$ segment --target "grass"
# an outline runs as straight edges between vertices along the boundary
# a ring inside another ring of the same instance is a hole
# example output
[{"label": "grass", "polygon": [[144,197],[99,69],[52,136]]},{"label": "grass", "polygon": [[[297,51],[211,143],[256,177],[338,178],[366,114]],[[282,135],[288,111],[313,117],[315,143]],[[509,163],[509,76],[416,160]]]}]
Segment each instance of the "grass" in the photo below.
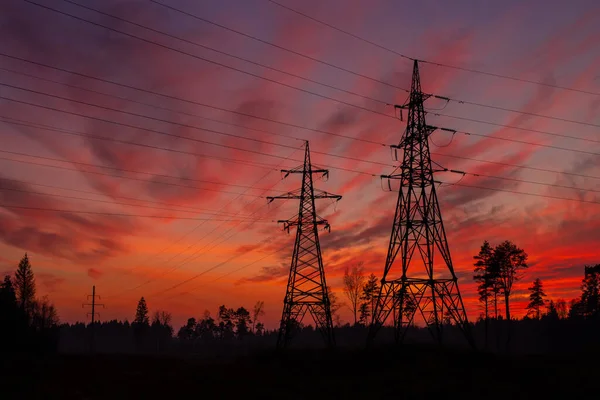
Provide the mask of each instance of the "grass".
[{"label": "grass", "polygon": [[597,378],[600,368],[593,362],[594,356],[498,356],[481,353],[446,350],[424,346],[406,345],[400,348],[393,347],[368,350],[295,350],[280,354],[265,352],[252,356],[226,360],[211,360],[181,357],[130,355],[59,355],[41,359],[21,358],[4,362],[0,373],[2,381],[1,399],[120,399],[176,398],[184,396],[192,398],[260,398],[266,399],[349,398],[371,399],[376,397],[421,398],[436,394],[449,398],[517,399],[522,398],[573,398],[595,393]]}]

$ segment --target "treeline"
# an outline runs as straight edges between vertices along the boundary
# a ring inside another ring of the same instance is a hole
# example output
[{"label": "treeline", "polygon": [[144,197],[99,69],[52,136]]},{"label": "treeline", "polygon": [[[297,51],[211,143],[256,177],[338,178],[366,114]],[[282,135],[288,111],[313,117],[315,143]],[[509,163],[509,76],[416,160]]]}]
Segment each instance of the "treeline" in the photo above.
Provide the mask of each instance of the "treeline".
[{"label": "treeline", "polygon": [[224,305],[220,306],[214,319],[209,311],[205,311],[203,317],[198,320],[191,318],[175,332],[173,327],[171,314],[165,311],[154,311],[152,319],[146,302],[143,296],[138,302],[133,322],[123,321],[97,322],[93,324],[78,323],[61,325],[61,350],[69,352],[95,351],[104,352],[156,352],[191,351],[221,344],[231,345],[236,342],[242,342],[254,337],[261,337],[268,333],[260,319],[264,314],[264,302],[258,301],[250,312],[245,307],[229,308]]},{"label": "treeline", "polygon": [[21,259],[14,276],[6,275],[0,286],[0,326],[1,344],[4,348],[4,353],[21,352],[31,352],[35,353],[51,351],[55,350],[58,342],[58,328],[59,320],[57,312],[53,304],[46,297],[40,298],[36,297],[36,281],[27,254]]}]

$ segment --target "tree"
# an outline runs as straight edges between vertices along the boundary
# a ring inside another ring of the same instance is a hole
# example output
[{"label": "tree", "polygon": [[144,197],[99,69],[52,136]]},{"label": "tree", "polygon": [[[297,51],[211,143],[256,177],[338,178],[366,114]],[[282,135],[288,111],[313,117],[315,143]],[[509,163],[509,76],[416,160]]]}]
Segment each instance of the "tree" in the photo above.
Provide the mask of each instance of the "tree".
[{"label": "tree", "polygon": [[219,335],[221,339],[231,339],[234,335],[234,320],[233,322],[234,314],[234,310],[223,305],[219,307],[218,315],[219,325],[218,324]]},{"label": "tree", "polygon": [[243,307],[239,307],[233,314],[233,322],[235,326],[235,333],[238,338],[241,339],[250,333],[250,329],[251,317],[250,312]]},{"label": "tree", "polygon": [[360,299],[362,290],[365,283],[365,279],[363,263],[360,262],[351,268],[347,267],[345,269],[343,279],[343,289],[344,293],[350,302],[350,308],[353,314],[354,321],[354,325],[356,325]]},{"label": "tree", "polygon": [[339,303],[337,295],[331,288],[332,287],[327,287],[327,291],[330,305],[330,311],[333,323],[337,326],[341,326],[341,318],[338,312],[342,305]]},{"label": "tree", "polygon": [[36,290],[35,279],[27,253],[26,253],[20,261],[16,272],[15,273],[15,280],[14,282],[16,295],[19,305],[27,314],[31,319],[35,298]]},{"label": "tree", "polygon": [[141,297],[137,305],[135,318],[131,325],[133,329],[137,348],[140,349],[142,345],[144,338],[147,332],[150,325],[149,324],[148,309],[144,297]]},{"label": "tree", "polygon": [[156,311],[154,314],[151,326],[152,335],[156,341],[158,351],[165,348],[166,343],[172,338],[173,332],[173,327],[171,326],[172,316],[169,312],[163,311]]},{"label": "tree", "polygon": [[34,301],[32,308],[33,311],[32,316],[32,325],[36,330],[41,331],[58,326],[59,322],[59,318],[56,309],[46,296],[38,301]]},{"label": "tree", "polygon": [[0,286],[0,305],[4,308],[17,308],[17,299],[10,275],[6,275],[3,282]]},{"label": "tree", "polygon": [[[489,299],[492,292],[493,282],[494,280],[492,268],[492,262],[494,253],[493,249],[486,239],[481,247],[478,255],[473,257],[476,261],[474,264],[475,268],[474,270],[475,274],[473,278],[478,284],[477,288],[479,296],[479,301],[484,305],[484,318],[486,322],[489,318]],[[487,321],[486,323],[486,337],[487,335]]]},{"label": "tree", "polygon": [[513,243],[507,240],[503,242],[495,247],[491,270],[504,296],[505,308],[505,315],[507,322],[507,336],[506,340],[507,352],[509,349],[511,338],[510,296],[511,296],[513,284],[522,278],[522,271],[528,267],[526,262],[528,257],[524,250],[519,248]]},{"label": "tree", "polygon": [[571,319],[578,319],[583,317],[583,308],[582,303],[580,299],[573,299],[570,301],[570,305],[568,314],[568,318]]},{"label": "tree", "polygon": [[205,340],[214,338],[217,330],[217,327],[215,321],[211,316],[210,312],[207,309],[204,313],[203,319],[199,321],[196,325],[196,331],[198,336]]},{"label": "tree", "polygon": [[[533,315],[539,321],[541,313],[541,309],[545,304],[544,296],[546,297],[543,287],[542,281],[538,278],[536,278],[533,283],[531,287],[527,288],[530,292],[529,299],[529,303],[526,307],[528,311],[527,316]],[[558,316],[554,303],[552,301],[552,307],[556,313],[556,316]]]},{"label": "tree", "polygon": [[191,341],[195,340],[196,336],[196,322],[195,318],[189,318],[186,324],[180,328],[177,334],[177,336],[180,340],[185,341]]},{"label": "tree", "polygon": [[568,316],[568,311],[567,303],[565,299],[558,299],[555,303],[555,305],[559,319],[566,319]]},{"label": "tree", "polygon": [[[555,302],[551,299],[548,303],[547,312],[545,316],[548,318],[552,320],[557,320],[560,318],[559,317]],[[528,318],[530,314],[530,312],[525,316]]]},{"label": "tree", "polygon": [[521,272],[528,267],[526,262],[528,257],[524,250],[519,248],[513,243],[509,241],[505,241],[495,247],[492,263],[493,274],[497,276],[504,298],[505,303],[506,319],[510,322],[510,298],[512,291],[513,284],[522,278]]},{"label": "tree", "polygon": [[258,319],[259,317],[265,315],[264,306],[264,301],[257,301],[253,308],[252,328],[252,332],[256,334],[256,324],[257,324],[259,320]]},{"label": "tree", "polygon": [[583,316],[587,318],[599,316],[600,312],[600,264],[593,266],[585,266],[584,269],[585,273],[581,288],[582,289],[581,304]]},{"label": "tree", "polygon": [[371,273],[368,278],[362,289],[361,301],[362,301],[359,309],[360,315],[360,323],[366,326],[369,322],[369,317],[371,317],[374,309],[378,294],[379,290],[379,286],[377,277]]},{"label": "tree", "polygon": [[133,322],[134,324],[143,325],[149,325],[148,308],[145,300],[143,296],[139,301],[137,306],[135,318]]}]

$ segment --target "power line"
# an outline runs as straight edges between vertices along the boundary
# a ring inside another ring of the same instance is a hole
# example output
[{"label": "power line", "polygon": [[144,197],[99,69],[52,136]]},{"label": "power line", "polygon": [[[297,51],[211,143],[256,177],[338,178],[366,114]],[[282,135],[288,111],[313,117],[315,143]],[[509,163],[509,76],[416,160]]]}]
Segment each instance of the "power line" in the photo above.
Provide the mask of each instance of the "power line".
[{"label": "power line", "polygon": [[[222,275],[209,283],[215,282],[219,280],[236,272],[238,272],[265,259],[290,247],[288,243],[273,252],[259,259],[245,265],[235,270]],[[194,280],[198,277],[223,266],[226,263],[220,263],[204,271],[203,271],[196,277],[195,277],[189,281]],[[188,290],[194,290],[206,284],[206,283],[193,287]],[[324,209],[319,212],[323,212],[333,204],[331,203],[322,208]],[[176,296],[176,295],[166,298],[166,300]],[[259,247],[257,247],[251,250],[255,250]],[[276,237],[274,235],[270,237]],[[267,241],[269,238],[264,241]]]},{"label": "power line", "polygon": [[416,59],[371,41],[327,23],[282,4],[274,0],[266,0],[272,3],[323,25],[345,34],[359,40],[399,56],[408,60],[416,60],[420,62],[442,67],[459,70],[472,73],[484,75],[526,83],[533,84],[590,95],[596,96],[600,96],[600,93],[567,87],[536,81],[505,75],[470,68],[462,67],[420,59]]},{"label": "power line", "polygon": [[[108,166],[97,164],[78,162],[66,159],[62,159],[40,156],[17,152],[4,150],[0,150],[0,153],[3,153],[22,156],[51,161],[60,162],[89,167],[107,169],[111,170],[155,177],[174,179],[186,181],[210,184],[242,188],[251,188],[251,186],[211,181],[194,178],[180,177],[171,175],[145,172]],[[82,170],[77,169],[73,171],[81,172]],[[253,188],[259,190],[265,190],[261,188]],[[152,183],[158,183],[153,181],[146,181]]]},{"label": "power line", "polygon": [[174,39],[205,49],[239,60],[270,70],[280,73],[312,83],[320,85],[328,88],[333,89],[365,99],[385,105],[389,105],[390,103],[341,88],[325,83],[308,78],[276,68],[250,60],[209,46],[158,30],[114,15],[112,14],[106,13],[100,10],[87,6],[68,0],[62,0],[69,3],[115,19],[147,30]]},{"label": "power line", "polygon": [[501,162],[486,160],[475,158],[447,154],[431,152],[431,154],[442,157],[446,157],[479,162],[492,164],[497,165],[513,167],[520,169],[526,169],[536,171],[552,173],[586,178],[596,179],[600,179],[600,177],[590,175],[560,171],[542,168]]},{"label": "power line", "polygon": [[[46,208],[40,207],[33,207],[12,205],[0,204],[0,207],[11,209],[19,209],[37,211],[42,211],[62,213],[73,214],[84,214],[108,216],[125,217],[138,217],[143,218],[164,219],[185,220],[208,221],[233,222],[239,221],[244,222],[248,220],[223,219],[219,220],[206,218],[198,218],[174,216],[144,215],[119,213],[97,212],[93,211],[71,210]],[[255,221],[258,222],[275,222],[270,220],[264,220],[262,221]]]},{"label": "power line", "polygon": [[[157,210],[170,211],[174,211],[178,212],[187,213],[197,214],[197,211],[172,209],[172,208],[157,207],[128,203],[122,203],[113,201],[94,199],[63,195],[22,189],[16,188],[12,188],[4,187],[0,186],[0,192],[5,191],[9,191],[32,194],[51,197],[55,197],[67,199],[76,200],[95,202],[114,205],[120,205],[133,207],[140,208],[145,208]],[[213,215],[226,217],[230,215],[224,214],[213,214]]]},{"label": "power line", "polygon": [[[224,274],[209,282],[204,283],[188,289],[188,292],[195,290],[209,283],[213,283],[221,279],[234,273],[238,272],[258,263],[284,250],[290,246],[287,244],[277,250],[249,263],[248,263],[237,269]],[[205,271],[202,271],[200,276],[201,276],[222,266],[227,262],[222,262],[212,267]],[[163,300],[168,300],[181,295],[182,294],[174,294],[174,295],[166,298]],[[227,260],[228,262],[233,260]]]},{"label": "power line", "polygon": [[352,71],[345,68],[304,54],[256,37],[234,29],[228,27],[198,16],[194,14],[185,11],[160,2],[153,0],[149,0],[152,2],[159,5],[182,14],[229,31],[284,51],[310,60],[345,72],[378,83],[409,93],[407,89],[393,85],[387,82]]},{"label": "power line", "polygon": [[563,200],[576,202],[594,204],[600,204],[600,202],[580,199],[567,198],[563,197],[546,195],[539,194],[527,192],[518,191],[506,189],[492,188],[488,187],[469,185],[456,183],[452,186],[459,186],[479,189],[510,193],[515,194],[519,194],[537,197],[553,199],[559,200]]},{"label": "power line", "polygon": [[584,154],[592,155],[596,155],[600,156],[600,153],[583,150],[566,148],[564,147],[545,144],[526,141],[516,139],[512,139],[501,137],[497,137],[475,133],[463,130],[454,130],[455,132],[462,133],[468,136],[475,136],[490,139],[516,143],[548,148],[557,150],[566,151]]},{"label": "power line", "polygon": [[55,127],[48,125],[22,120],[7,117],[0,115],[0,120],[8,124],[18,126],[22,126],[34,128],[41,130],[49,131],[76,136],[97,140],[108,141],[123,144],[130,145],[180,154],[190,155],[199,158],[204,158],[252,166],[265,169],[273,169],[274,165],[252,161],[241,160],[186,151],[145,144],[145,143],[132,142],[113,138],[99,136],[78,131],[68,130]]},{"label": "power line", "polygon": [[[123,179],[127,179],[145,182],[150,182],[147,180],[138,178],[107,174],[95,171],[88,171],[32,162],[23,160],[17,160],[0,157],[1,160],[25,163],[47,167],[73,171],[76,172],[94,174],[108,176]],[[119,171],[146,174],[150,175],[152,174],[137,171],[127,170],[111,167],[68,161],[46,157],[37,156],[21,153],[0,150],[1,153],[8,153],[23,156],[61,162],[68,162],[86,166],[111,169]],[[466,174],[498,179],[512,180],[524,183],[557,187],[568,189],[594,191],[593,189],[587,189],[532,181],[522,180],[504,177],[471,173]],[[558,173],[596,179],[600,179],[600,177],[564,172],[560,172],[541,168],[537,168],[497,162],[485,161],[490,163],[504,165],[519,168],[525,168],[547,172]],[[220,193],[240,195],[239,193],[203,188],[157,181],[155,183],[201,190],[215,191]],[[600,153],[596,153],[564,148],[560,147],[515,140],[508,141],[515,141],[519,143],[553,148],[568,151],[583,152],[587,154],[600,155]],[[374,174],[354,169],[343,169],[350,172],[375,176]],[[467,159],[482,162],[482,160],[444,154],[438,155],[449,157]],[[468,135],[474,135],[493,139],[508,140],[503,138],[495,138],[484,135],[462,132]],[[250,188],[260,190],[266,189],[256,188],[240,185],[229,185],[245,188]],[[166,175],[162,175],[162,177],[178,178]],[[215,183],[206,181],[196,180],[200,182]],[[243,194],[247,196],[260,197],[256,195],[249,195]],[[219,183],[226,186],[230,184]]]},{"label": "power line", "polygon": [[[82,190],[80,189],[74,189],[26,181],[2,177],[0,181],[10,181],[32,186],[38,186],[46,188],[68,191],[108,197],[115,199],[121,199],[160,205],[170,207],[169,210],[178,211],[177,208],[183,209],[180,211],[191,211],[199,213],[211,213],[215,215],[232,216],[236,216],[235,214],[226,212],[221,212],[217,210],[211,209],[182,206],[175,204],[125,196],[107,195],[99,192]],[[88,199],[91,201],[96,201],[96,199]]]},{"label": "power line", "polygon": [[[259,162],[233,159],[207,155],[156,146],[93,135],[76,131],[66,130],[45,125],[25,121],[24,123],[18,124],[6,122],[15,125],[22,125],[44,130],[99,140],[110,141],[125,144],[178,153],[192,155],[196,157],[213,158],[219,160],[270,169],[273,168],[273,165]],[[321,152],[317,154],[324,155],[360,162],[364,162],[376,165],[391,166],[388,164],[375,161]],[[60,112],[71,113],[71,112],[58,109],[52,109],[48,107],[38,105],[33,103],[29,103],[0,96],[0,99],[4,99],[37,107],[46,108]],[[243,149],[230,146],[229,147],[237,149],[241,151],[247,151],[258,154],[280,159],[286,159],[285,157],[264,152]],[[342,167],[323,165],[329,168],[351,172],[355,172],[371,176],[377,176],[374,174],[350,169]],[[117,125],[122,125],[126,127],[131,127],[131,125],[123,124],[119,122],[110,120],[102,120]],[[161,132],[141,127],[135,129],[146,130],[152,132]],[[1,118],[18,121],[24,121],[11,118],[0,115]],[[86,118],[97,119],[96,117],[92,117],[81,114],[78,115]]]},{"label": "power line", "polygon": [[[122,113],[153,120],[222,135],[283,147],[292,147],[277,143],[264,141],[243,136],[217,131],[207,129],[157,118],[141,114],[134,113],[90,103],[85,102],[24,88],[23,87],[0,83],[0,84],[15,89],[22,90],[63,100],[78,103],[89,106],[96,107],[115,112]],[[8,71],[13,73],[79,89],[151,107],[217,122],[223,124],[264,133],[275,136],[298,140],[304,140],[304,139],[293,136],[262,130],[252,128],[215,119],[208,118],[163,107],[154,106],[154,105],[100,92],[77,86],[55,81],[29,74],[19,72],[4,68],[0,68],[2,70]],[[596,143],[600,143],[600,140],[579,137],[570,135],[553,133],[546,131],[487,121],[465,117],[457,116],[435,112],[428,112],[433,115],[445,117],[501,127],[548,135],[552,136]],[[490,108],[559,121],[567,122],[600,128],[600,125],[528,112],[511,109],[462,100],[458,100],[443,96],[432,94],[431,96],[444,100]],[[347,158],[349,157],[332,154],[319,152],[315,152],[315,154],[323,154],[340,158]],[[353,161],[360,161],[362,160],[354,158]]]},{"label": "power line", "polygon": [[[0,82],[0,86],[3,86],[61,100],[98,108],[105,110],[142,118],[178,126],[216,134],[259,143],[283,147],[293,149],[295,146],[286,145],[238,135],[213,130],[163,119],[100,105],[60,96],[48,93],[25,88]],[[250,150],[237,148],[200,139],[149,129],[146,130],[163,135],[210,145],[243,151],[254,152]],[[107,120],[95,117],[91,117],[86,115],[25,102],[9,98],[0,97],[4,99],[13,101],[54,111],[97,120],[110,123],[115,123],[115,121]],[[136,129],[145,129],[131,125],[121,123],[117,124]]]},{"label": "power line", "polygon": [[[203,249],[233,229],[233,227],[223,233],[214,240],[198,250],[185,260],[185,262],[167,272],[171,272],[176,269],[180,268],[188,262],[192,256],[196,255]],[[175,244],[179,242],[202,226],[202,222],[189,232],[182,236],[169,246],[160,251],[157,255],[162,253]],[[178,256],[192,247],[192,244],[166,261],[168,263]],[[155,277],[129,290],[135,290],[149,283],[158,277]],[[222,224],[221,224],[203,236],[200,240],[202,240],[217,230]],[[272,171],[269,171],[254,183],[254,186],[267,177]],[[264,207],[260,207],[247,217],[251,217]],[[237,199],[236,197],[224,205],[223,209]],[[270,190],[282,181],[282,177],[280,180],[271,186],[268,190]],[[227,240],[239,233],[238,231],[224,240]],[[291,158],[295,152],[300,149],[297,149],[287,156]],[[118,296],[128,291],[126,290],[112,296]],[[257,200],[255,199],[248,205],[251,205]],[[137,267],[133,267],[129,272],[133,271]],[[267,193],[264,190],[262,194]],[[284,162],[282,161],[280,165]]]},{"label": "power line", "polygon": [[[451,101],[461,104],[475,105],[475,106],[487,108],[526,115],[541,118],[563,122],[571,123],[586,126],[600,128],[600,125],[592,123],[547,115],[524,111],[517,110],[498,106],[490,105],[472,101],[462,100],[436,95],[434,93],[433,97],[437,98],[442,100]],[[582,140],[589,140],[582,138],[567,136],[575,139]],[[476,122],[487,123],[487,122],[476,121]]]},{"label": "power line", "polygon": [[201,115],[186,112],[145,102],[135,100],[125,97],[107,93],[100,91],[87,88],[80,86],[42,77],[35,75],[14,70],[7,68],[0,67],[0,70],[46,82],[52,83],[75,89],[108,97],[130,102],[131,103],[145,106],[160,110],[167,111],[183,115],[197,118],[221,124],[245,129],[247,130],[259,132],[291,139],[303,140],[303,139],[288,135],[249,127],[213,118],[206,117]]},{"label": "power line", "polygon": [[[138,181],[146,183],[158,184],[168,186],[180,187],[185,188],[204,191],[209,191],[218,193],[238,195],[241,193],[236,192],[232,192],[195,186],[172,183],[158,181],[154,182],[139,178],[115,175],[105,173],[96,171],[90,171],[51,165],[39,163],[36,163],[32,161],[12,159],[10,158],[0,157],[0,159],[5,161],[23,163],[45,167],[88,174],[106,176],[115,178]],[[245,196],[254,197],[261,197],[257,195],[245,194]],[[69,161],[61,161],[65,163]]]},{"label": "power line", "polygon": [[[197,142],[258,154],[278,158],[282,157],[273,154],[240,148],[233,146],[215,143],[202,140],[169,133],[104,119],[45,106],[4,97],[0,95],[0,98],[32,106],[92,119],[136,129],[144,130],[164,135],[171,136]],[[506,141],[543,147],[594,155],[600,155],[597,153],[581,150],[564,148],[564,147],[542,144],[520,140],[497,137],[474,133],[462,130],[453,130],[456,132],[460,132],[468,135],[497,140]],[[59,96],[52,95],[45,93],[17,87],[0,83],[0,85],[3,85],[36,93],[58,98],[65,100],[106,109],[115,110],[101,106],[70,99],[63,98]],[[433,115],[442,116],[446,116],[460,119],[464,119],[477,122],[489,123],[468,118],[458,117],[435,113]],[[176,123],[168,121],[162,121],[178,125],[202,130],[206,130],[189,125]],[[293,148],[292,146],[284,145],[271,142],[261,141],[261,142],[283,147],[288,148]],[[145,117],[151,119],[156,119],[139,114],[131,113],[120,110],[117,111],[127,114]],[[562,136],[562,135],[539,131],[539,133],[545,133],[551,135]],[[218,131],[207,130],[207,131],[215,133],[223,133]],[[348,170],[340,167],[331,167],[337,169]],[[514,127],[517,129],[526,129],[524,128]],[[341,158],[347,158],[344,156],[338,156]],[[254,139],[245,138],[249,141]],[[373,176],[370,172],[366,174]],[[511,127],[506,125],[500,125],[502,126]],[[488,123],[495,125],[500,124]],[[364,161],[359,159],[353,159],[356,160]]]},{"label": "power line", "polygon": [[[562,174],[597,179],[597,177],[581,174],[571,173],[519,165],[492,162],[488,160],[475,159],[445,154],[437,154],[441,156],[468,159],[475,161],[516,167],[521,168]],[[508,125],[498,124],[472,119],[465,119],[470,121],[495,125],[510,128],[522,130],[568,138],[598,142],[596,140],[580,138],[571,136],[563,135],[537,130]],[[145,145],[133,142],[122,141],[109,138],[99,137],[94,137],[101,140],[108,140],[133,145],[155,148],[158,147]],[[270,165],[261,163],[259,164],[248,161],[239,161],[230,159],[226,159],[224,161],[245,163],[259,167],[265,167],[269,169]],[[191,153],[177,150],[162,148],[157,148],[166,151],[175,151],[181,153],[211,158],[222,159],[218,157],[205,155],[200,155],[196,153]],[[375,161],[339,156],[341,157],[350,159],[354,161],[359,161],[382,165],[386,165],[388,164],[375,162]],[[444,116],[454,118],[462,119],[462,117],[457,117],[444,114],[435,114],[433,115]],[[338,157],[338,155],[328,153],[316,152],[314,153]],[[116,97],[121,99],[136,102],[136,101],[124,98]],[[85,88],[74,86],[82,90],[90,90]],[[261,132],[273,134],[272,132],[257,130]],[[42,64],[44,67],[55,68],[53,67]],[[346,137],[350,139],[361,140],[357,138]],[[152,106],[152,105],[145,103],[139,103],[145,105]],[[95,92],[108,96],[112,96],[99,92]],[[64,133],[75,134],[72,132],[62,132]],[[35,76],[31,76],[40,79],[45,79]],[[244,127],[242,126],[233,124],[233,126]],[[330,168],[336,168],[338,167],[327,166]],[[214,120],[218,122],[226,123],[222,121]],[[74,73],[71,71],[65,71],[69,73]],[[176,111],[169,109],[168,110],[176,112]],[[59,82],[52,81],[52,82],[59,83]],[[22,60],[29,62],[28,60]],[[484,137],[488,136],[480,135]],[[435,155],[436,153],[431,153]],[[55,129],[59,128],[51,128]]]},{"label": "power line", "polygon": [[[172,47],[129,33],[98,23],[55,9],[51,7],[40,4],[30,0],[23,0],[29,3],[46,9],[75,19],[84,22],[139,40],[143,42],[155,45],[159,47],[173,51],[206,62],[238,72],[292,89],[319,97],[369,112],[389,118],[394,118],[393,116],[386,114],[364,107],[360,106],[327,96],[308,90],[300,88],[272,79],[221,63]],[[77,5],[77,3],[71,3]]]},{"label": "power line", "polygon": [[[3,86],[49,97],[115,112],[165,123],[207,132],[230,137],[291,149],[295,149],[294,146],[247,137],[199,127],[192,125],[175,122],[154,117],[113,108],[64,97],[0,82],[0,86]],[[81,117],[124,126],[134,129],[146,130],[154,133],[207,144],[248,152],[257,153],[253,151],[202,140],[155,130],[143,128],[132,125],[85,115],[68,111],[26,102],[0,96],[3,99],[16,102],[57,112],[65,113]],[[355,161],[365,161],[361,159],[323,152],[315,152],[315,154],[325,155]],[[283,135],[287,138],[304,141],[303,139]],[[389,166],[375,161],[366,161],[380,165]],[[260,154],[278,158],[282,157],[271,155],[267,153]],[[280,136],[279,134],[263,131],[265,133]]]},{"label": "power line", "polygon": [[[497,123],[466,117],[457,116],[434,112],[428,112],[428,113],[436,116],[447,117],[449,118],[467,121],[483,124],[507,128],[524,131],[542,134],[552,136],[596,143],[600,143],[600,140],[584,138],[575,136],[554,133],[546,131],[539,130],[511,125]],[[600,125],[597,126],[600,128]]]},{"label": "power line", "polygon": [[482,177],[510,181],[537,185],[544,186],[576,190],[589,192],[600,193],[600,190],[592,189],[578,188],[578,187],[547,183],[536,181],[500,176],[489,175],[485,174],[476,173],[454,170],[450,170],[445,167],[443,172],[449,172],[461,175],[468,175],[476,177]]},{"label": "power line", "polygon": [[209,108],[242,116],[285,126],[347,139],[355,140],[366,143],[387,147],[387,144],[366,139],[358,138],[324,130],[310,128],[303,126],[256,115],[242,112],[200,102],[150,90],[141,88],[111,80],[105,79],[91,75],[78,72],[38,62],[0,52],[0,55],[5,57],[43,67],[48,68],[102,82],[129,89],[145,93],[202,107]]},{"label": "power line", "polygon": [[[77,172],[108,176],[123,179],[127,179],[145,182],[150,182],[147,180],[138,178],[107,174],[95,171],[88,171],[44,164],[36,163],[30,161],[9,159],[0,156],[0,160],[25,163],[47,167],[73,171]],[[1,153],[6,153],[60,162],[68,162],[81,165],[102,168],[106,168],[126,172],[130,172],[144,174],[152,174],[97,165],[63,160],[46,157],[36,156],[22,153],[0,150]],[[587,189],[525,180],[464,172],[471,175],[498,179],[509,180],[526,183],[578,190],[584,190],[594,192],[597,190],[591,189]],[[554,171],[546,169],[523,166],[488,161],[486,162],[520,168],[524,168],[537,170],[547,172],[558,173],[596,179],[600,179],[600,177],[562,172]],[[214,189],[209,189],[192,186],[156,181],[155,183],[201,190],[215,191],[220,193],[240,195],[240,193],[223,191]],[[520,143],[553,148],[568,151],[580,151],[560,147],[521,141],[517,141]],[[345,169],[346,171],[360,174],[375,175],[364,171],[349,169]],[[443,154],[438,155],[449,157],[467,159],[481,162],[482,160]],[[240,185],[231,185],[249,189],[266,190],[261,188],[256,188]],[[243,195],[259,198],[261,196],[244,194]],[[600,153],[584,152],[588,154],[600,155]],[[491,138],[485,135],[471,134],[484,137]],[[470,136],[471,133],[462,132]],[[164,174],[163,177],[171,177]],[[503,138],[493,138],[503,140]]]}]

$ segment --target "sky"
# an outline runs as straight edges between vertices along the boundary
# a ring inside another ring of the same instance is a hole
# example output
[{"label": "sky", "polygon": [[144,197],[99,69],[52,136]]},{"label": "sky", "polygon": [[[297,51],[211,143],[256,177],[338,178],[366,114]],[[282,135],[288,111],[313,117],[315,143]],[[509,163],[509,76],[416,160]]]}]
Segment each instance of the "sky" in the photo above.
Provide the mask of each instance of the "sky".
[{"label": "sky", "polygon": [[[413,62],[383,48],[432,63],[420,63],[422,91],[460,101],[426,100],[426,123],[458,132],[437,131],[429,138],[433,160],[444,168],[465,171],[471,175],[437,173],[439,201],[454,265],[469,318],[475,318],[481,313],[472,276],[473,258],[485,239],[493,245],[509,239],[529,253],[529,267],[515,287],[512,313],[523,316],[530,282],[540,277],[550,299],[578,297],[584,265],[598,263],[600,151],[596,134],[600,128],[600,6],[594,1],[502,1],[412,2],[381,0],[279,1],[284,5],[379,45],[370,44],[314,21],[267,0],[156,0],[168,6],[147,0],[7,0],[0,3],[0,273],[11,274],[26,251],[36,276],[39,296],[47,295],[57,306],[62,322],[85,321],[87,311],[81,307],[94,284],[105,308],[100,310],[100,320],[133,319],[137,301],[144,295],[151,313],[158,310],[171,311],[176,326],[220,305],[251,308],[257,301],[265,301],[265,325],[274,329],[280,318],[294,236],[281,230],[275,221],[293,217],[299,205],[292,200],[267,204],[265,197],[299,188],[299,176],[283,177],[279,170],[301,165],[303,140],[309,140],[314,164],[330,169],[329,180],[315,180],[316,188],[344,196],[340,202],[319,201],[318,212],[331,223],[331,232],[320,234],[328,286],[343,300],[342,279],[344,269],[362,262],[367,273],[382,275],[397,197],[378,176],[392,172],[395,163],[388,145],[399,144],[406,125],[391,105],[404,103],[410,83]],[[343,307],[342,320],[350,321],[349,308]]]}]

